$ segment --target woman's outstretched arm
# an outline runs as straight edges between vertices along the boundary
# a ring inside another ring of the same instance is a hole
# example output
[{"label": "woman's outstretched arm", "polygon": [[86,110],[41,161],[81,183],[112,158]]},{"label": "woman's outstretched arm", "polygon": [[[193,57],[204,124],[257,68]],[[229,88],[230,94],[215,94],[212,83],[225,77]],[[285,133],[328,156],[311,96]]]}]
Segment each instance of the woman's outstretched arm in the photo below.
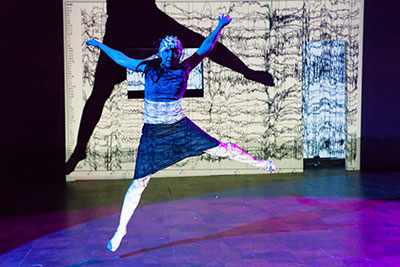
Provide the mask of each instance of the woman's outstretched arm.
[{"label": "woman's outstretched arm", "polygon": [[211,52],[219,36],[219,35],[223,28],[231,22],[231,18],[227,15],[222,14],[218,19],[219,21],[218,25],[214,31],[205,39],[200,47],[196,52],[197,54],[201,56],[205,56]]},{"label": "woman's outstretched arm", "polygon": [[116,63],[121,66],[134,71],[144,71],[145,67],[145,64],[140,64],[145,60],[139,60],[130,58],[126,56],[126,55],[119,51],[111,48],[101,43],[96,40],[92,39],[87,41],[86,44],[89,45],[100,48],[103,51]]}]

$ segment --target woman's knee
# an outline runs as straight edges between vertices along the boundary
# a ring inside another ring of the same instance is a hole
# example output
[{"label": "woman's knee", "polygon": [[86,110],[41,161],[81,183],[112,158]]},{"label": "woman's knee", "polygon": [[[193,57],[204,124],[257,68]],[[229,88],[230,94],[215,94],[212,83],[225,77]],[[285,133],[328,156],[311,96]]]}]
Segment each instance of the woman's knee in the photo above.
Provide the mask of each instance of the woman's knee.
[{"label": "woman's knee", "polygon": [[226,157],[227,151],[227,144],[220,142],[220,145],[211,149],[204,151],[211,155],[219,157]]},{"label": "woman's knee", "polygon": [[136,179],[134,179],[131,184],[129,188],[128,189],[128,193],[133,194],[142,194],[142,193],[145,189],[147,186],[150,179],[150,176],[147,176],[142,178]]}]

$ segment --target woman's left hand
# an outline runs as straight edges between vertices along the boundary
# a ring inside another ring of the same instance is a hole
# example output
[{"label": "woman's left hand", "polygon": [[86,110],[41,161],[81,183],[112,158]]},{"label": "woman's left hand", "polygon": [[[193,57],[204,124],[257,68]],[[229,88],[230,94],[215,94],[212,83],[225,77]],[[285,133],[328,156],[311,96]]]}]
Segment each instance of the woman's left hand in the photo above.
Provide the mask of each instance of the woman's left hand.
[{"label": "woman's left hand", "polygon": [[223,27],[227,25],[231,22],[232,19],[228,16],[230,15],[226,15],[226,17],[223,13],[222,15],[218,17],[219,22],[219,26]]},{"label": "woman's left hand", "polygon": [[98,47],[102,44],[101,43],[94,39],[92,39],[87,41],[86,40],[86,45],[95,46],[93,47]]}]

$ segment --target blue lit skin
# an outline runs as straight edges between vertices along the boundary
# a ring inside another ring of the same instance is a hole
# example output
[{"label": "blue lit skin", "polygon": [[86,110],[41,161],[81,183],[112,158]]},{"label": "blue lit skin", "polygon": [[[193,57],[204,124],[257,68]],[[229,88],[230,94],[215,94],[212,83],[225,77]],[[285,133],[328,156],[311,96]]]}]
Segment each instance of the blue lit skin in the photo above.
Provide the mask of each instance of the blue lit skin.
[{"label": "blue lit skin", "polygon": [[162,65],[167,68],[172,68],[178,65],[181,54],[177,48],[167,48],[162,51],[160,56],[162,61]]}]

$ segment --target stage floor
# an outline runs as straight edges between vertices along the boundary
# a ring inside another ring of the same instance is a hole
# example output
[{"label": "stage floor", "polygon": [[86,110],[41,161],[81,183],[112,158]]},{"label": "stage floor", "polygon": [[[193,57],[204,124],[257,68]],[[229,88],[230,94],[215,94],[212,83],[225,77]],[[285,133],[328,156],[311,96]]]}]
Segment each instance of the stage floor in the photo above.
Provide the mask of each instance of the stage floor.
[{"label": "stage floor", "polygon": [[0,233],[1,240],[0,266],[400,266],[400,173],[361,174],[344,172],[340,169],[322,170],[309,170],[302,174],[286,174],[153,179],[144,194],[141,203],[128,227],[128,233],[117,252],[113,253],[106,250],[106,245],[115,230],[124,193],[131,181],[86,181],[68,183],[64,186],[46,186],[7,191],[2,196],[8,203],[3,202]]}]

